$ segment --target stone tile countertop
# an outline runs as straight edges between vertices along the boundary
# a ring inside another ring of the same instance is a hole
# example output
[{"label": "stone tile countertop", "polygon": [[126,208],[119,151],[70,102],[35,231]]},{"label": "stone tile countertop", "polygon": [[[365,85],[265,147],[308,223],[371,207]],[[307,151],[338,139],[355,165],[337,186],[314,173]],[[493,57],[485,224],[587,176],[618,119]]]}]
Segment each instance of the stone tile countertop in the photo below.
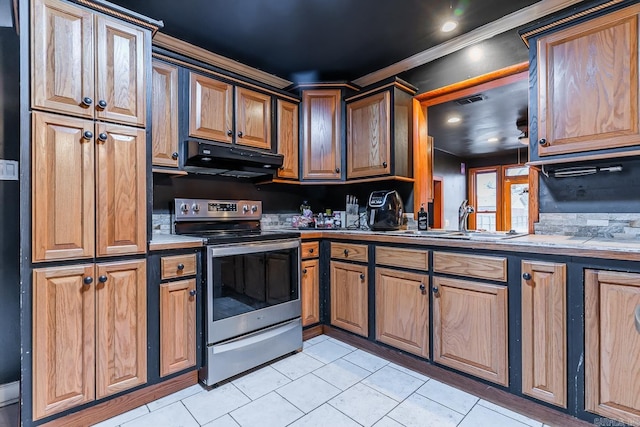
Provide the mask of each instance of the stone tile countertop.
[{"label": "stone tile countertop", "polygon": [[552,254],[570,256],[636,261],[640,261],[640,240],[636,239],[625,240],[556,235],[542,235],[538,234],[502,239],[491,238],[484,240],[480,237],[469,240],[418,235],[400,231],[395,232],[340,229],[299,229],[303,240],[323,238],[386,243],[423,245],[456,248],[483,249],[501,251],[522,252],[534,254]]}]

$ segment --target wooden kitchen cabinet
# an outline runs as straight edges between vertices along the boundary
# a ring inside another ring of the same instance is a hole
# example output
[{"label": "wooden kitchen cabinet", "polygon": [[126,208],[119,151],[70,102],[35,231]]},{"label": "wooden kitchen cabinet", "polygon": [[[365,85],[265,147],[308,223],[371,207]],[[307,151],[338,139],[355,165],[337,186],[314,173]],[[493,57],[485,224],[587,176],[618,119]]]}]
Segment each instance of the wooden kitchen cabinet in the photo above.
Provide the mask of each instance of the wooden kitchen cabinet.
[{"label": "wooden kitchen cabinet", "polygon": [[33,418],[39,419],[106,396],[146,383],[147,378],[146,347],[147,343],[146,308],[146,260],[116,262],[33,269]]},{"label": "wooden kitchen cabinet", "polygon": [[146,83],[145,79],[146,59],[145,52],[146,32],[132,25],[110,18],[61,0],[33,0],[31,34],[33,45],[31,52],[31,108],[144,127],[146,122]]},{"label": "wooden kitchen cabinet", "polygon": [[276,173],[279,178],[299,179],[299,109],[297,104],[277,99],[277,153],[284,155],[283,164]]},{"label": "wooden kitchen cabinet", "polygon": [[160,284],[160,376],[165,376],[195,366],[196,361],[196,281],[194,277],[192,279],[169,282]]},{"label": "wooden kitchen cabinet", "polygon": [[34,262],[92,257],[141,253],[146,252],[146,178],[145,131],[141,129],[78,119],[35,111],[32,115],[32,207],[32,258]]},{"label": "wooden kitchen cabinet", "polygon": [[561,263],[553,263],[534,261],[522,261],[521,267],[522,275],[521,289],[522,341],[522,393],[558,406],[567,407],[567,348],[566,278],[566,265]]},{"label": "wooden kitchen cabinet", "polygon": [[382,81],[384,89],[378,88],[367,90],[346,100],[347,158],[347,179],[353,179],[387,175],[413,178],[413,145],[412,114],[413,96],[418,89],[397,78],[388,81]]},{"label": "wooden kitchen cabinet", "polygon": [[391,152],[390,148],[391,140],[391,104],[389,91],[384,91],[347,104],[347,179],[389,174],[391,162]]},{"label": "wooden kitchen cabinet", "polygon": [[638,307],[640,307],[640,274],[586,269],[585,277],[585,410],[632,425],[640,425],[640,352],[640,334],[635,325]]},{"label": "wooden kitchen cabinet", "polygon": [[189,135],[195,137],[226,143],[231,143],[264,149],[271,149],[271,96],[240,87],[235,87],[235,105],[234,100],[234,85],[206,76],[190,72],[190,94]]},{"label": "wooden kitchen cabinet", "polygon": [[550,155],[587,152],[591,150],[612,149],[640,144],[640,131],[638,109],[640,100],[638,62],[638,18],[640,7],[638,4],[588,20],[538,38],[536,42],[537,64],[537,118],[537,135],[532,135],[532,161]]},{"label": "wooden kitchen cabinet", "polygon": [[241,87],[235,87],[235,94],[236,98],[235,105],[236,137],[237,144],[257,148],[271,150],[271,96]]},{"label": "wooden kitchen cabinet", "polygon": [[302,274],[301,281],[302,321],[302,325],[307,326],[320,322],[320,269],[319,258],[303,260],[301,264],[301,270]]},{"label": "wooden kitchen cabinet", "polygon": [[429,358],[429,297],[428,293],[429,279],[428,275],[377,267],[375,284],[376,306],[376,340],[425,358]]},{"label": "wooden kitchen cabinet", "polygon": [[368,292],[367,265],[355,264],[335,261],[331,261],[330,268],[330,278],[331,324],[360,335],[364,336],[368,336]]},{"label": "wooden kitchen cabinet", "polygon": [[151,104],[152,124],[151,132],[152,146],[152,165],[178,168],[179,159],[178,112],[178,67],[161,61],[153,60],[152,65],[152,100]]},{"label": "wooden kitchen cabinet", "polygon": [[310,89],[303,91],[302,100],[303,139],[301,153],[303,158],[302,163],[302,175],[303,179],[341,180],[342,147],[341,128],[341,89]]},{"label": "wooden kitchen cabinet", "polygon": [[433,361],[487,380],[508,387],[508,346],[507,287],[476,282],[442,277],[434,277],[432,290],[433,294]]}]

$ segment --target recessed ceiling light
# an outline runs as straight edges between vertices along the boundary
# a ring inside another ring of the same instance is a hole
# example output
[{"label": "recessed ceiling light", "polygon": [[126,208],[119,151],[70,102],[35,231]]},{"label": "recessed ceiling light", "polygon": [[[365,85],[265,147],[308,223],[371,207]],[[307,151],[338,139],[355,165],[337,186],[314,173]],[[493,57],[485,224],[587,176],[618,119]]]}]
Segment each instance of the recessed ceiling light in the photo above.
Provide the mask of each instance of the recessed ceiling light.
[{"label": "recessed ceiling light", "polygon": [[452,116],[447,119],[447,123],[457,123],[461,121],[461,118],[457,116]]},{"label": "recessed ceiling light", "polygon": [[489,138],[488,141],[488,142],[492,143],[497,142],[500,140],[496,137],[491,137],[493,138]]},{"label": "recessed ceiling light", "polygon": [[457,22],[450,20],[448,21],[447,21],[442,25],[441,30],[443,32],[449,32],[454,30],[457,26]]},{"label": "recessed ceiling light", "polygon": [[484,55],[483,54],[483,49],[478,46],[474,46],[470,48],[468,52],[469,56],[472,61],[477,61],[482,59]]}]

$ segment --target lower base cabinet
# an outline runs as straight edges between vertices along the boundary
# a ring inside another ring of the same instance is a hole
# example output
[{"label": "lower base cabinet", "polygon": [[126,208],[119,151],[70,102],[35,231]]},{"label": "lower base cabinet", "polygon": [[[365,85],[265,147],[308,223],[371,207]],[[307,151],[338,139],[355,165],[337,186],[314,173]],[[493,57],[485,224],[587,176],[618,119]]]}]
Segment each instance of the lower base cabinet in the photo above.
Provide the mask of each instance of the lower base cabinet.
[{"label": "lower base cabinet", "polygon": [[320,322],[320,289],[319,260],[317,259],[302,260],[301,265],[301,286],[302,316],[302,325],[307,326]]},{"label": "lower base cabinet", "polygon": [[567,407],[567,349],[566,280],[566,264],[534,261],[521,261],[522,279],[521,287],[522,361],[522,393],[546,402],[565,408]]},{"label": "lower base cabinet", "polygon": [[585,274],[585,410],[610,418],[622,421],[630,425],[640,425],[640,329],[635,325],[640,315],[640,274],[592,270],[586,269]]},{"label": "lower base cabinet", "polygon": [[433,277],[433,361],[493,382],[508,387],[508,326],[507,307],[508,303],[506,287],[476,282],[440,277]]},{"label": "lower base cabinet", "polygon": [[368,294],[367,265],[354,264],[341,262],[331,261],[330,297],[331,303],[331,324],[360,335],[364,336],[368,336]]},{"label": "lower base cabinet", "polygon": [[162,283],[160,287],[160,375],[165,376],[196,365],[196,279],[189,279],[174,282]]},{"label": "lower base cabinet", "polygon": [[428,275],[407,272],[384,268],[376,268],[375,294],[376,298],[376,340],[425,358],[429,358],[429,296],[427,290],[429,279]]},{"label": "lower base cabinet", "polygon": [[94,400],[102,398],[146,383],[147,373],[146,260],[128,261],[56,267],[36,268],[33,272],[33,418],[37,420]]}]

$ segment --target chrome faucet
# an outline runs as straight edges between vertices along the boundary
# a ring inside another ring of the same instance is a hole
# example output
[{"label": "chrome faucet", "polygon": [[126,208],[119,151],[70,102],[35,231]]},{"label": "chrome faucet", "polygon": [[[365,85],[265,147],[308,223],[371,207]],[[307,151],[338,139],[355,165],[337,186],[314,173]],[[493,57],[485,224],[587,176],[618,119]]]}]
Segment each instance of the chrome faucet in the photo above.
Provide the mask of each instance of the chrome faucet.
[{"label": "chrome faucet", "polygon": [[468,199],[464,199],[459,208],[458,217],[459,221],[458,226],[458,232],[467,232],[467,218],[469,214],[475,212],[473,206],[468,205]]}]

